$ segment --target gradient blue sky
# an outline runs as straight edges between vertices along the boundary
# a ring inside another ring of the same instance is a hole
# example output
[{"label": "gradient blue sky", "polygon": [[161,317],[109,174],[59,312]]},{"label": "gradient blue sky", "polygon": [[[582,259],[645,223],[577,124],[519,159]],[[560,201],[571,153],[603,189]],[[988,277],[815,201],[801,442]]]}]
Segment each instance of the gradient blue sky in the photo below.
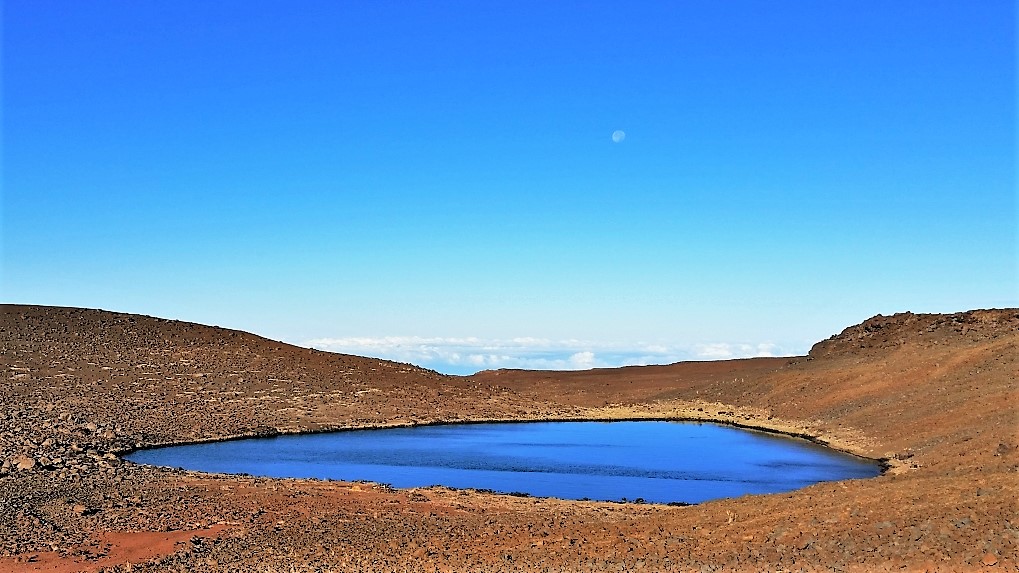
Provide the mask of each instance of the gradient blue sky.
[{"label": "gradient blue sky", "polygon": [[971,2],[906,1],[476,2],[62,2],[7,0],[3,3],[3,301],[96,307],[234,327],[293,342],[407,360],[453,373],[500,366],[577,367],[806,351],[810,344],[879,312],[950,312],[980,307],[1017,306],[1016,107],[1016,10],[1012,0]]}]

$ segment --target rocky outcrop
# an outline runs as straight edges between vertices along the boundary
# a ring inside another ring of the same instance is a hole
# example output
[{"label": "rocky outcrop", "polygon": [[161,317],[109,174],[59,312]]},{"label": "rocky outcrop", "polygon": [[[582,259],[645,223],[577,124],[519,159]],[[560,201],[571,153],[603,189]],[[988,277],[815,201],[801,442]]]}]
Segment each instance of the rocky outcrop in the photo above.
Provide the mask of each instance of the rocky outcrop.
[{"label": "rocky outcrop", "polygon": [[975,310],[950,314],[915,314],[910,312],[898,313],[890,316],[876,315],[859,324],[846,328],[842,332],[814,345],[808,355],[814,358],[861,353],[876,349],[888,349],[905,345],[914,345],[922,347],[953,343],[962,340],[973,342],[1017,334],[1019,330],[1019,309],[993,309],[989,310]]}]

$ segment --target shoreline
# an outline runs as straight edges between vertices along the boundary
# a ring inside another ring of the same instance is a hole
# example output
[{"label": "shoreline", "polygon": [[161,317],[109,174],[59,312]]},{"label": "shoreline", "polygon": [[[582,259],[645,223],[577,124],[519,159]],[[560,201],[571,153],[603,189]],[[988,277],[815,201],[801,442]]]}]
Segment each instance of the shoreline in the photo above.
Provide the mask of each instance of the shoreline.
[{"label": "shoreline", "polygon": [[[129,455],[141,451],[182,446],[220,443],[243,440],[270,439],[276,437],[310,435],[356,431],[443,426],[493,424],[561,423],[574,422],[608,423],[623,422],[652,422],[707,423],[790,438],[800,439],[849,456],[876,463],[881,468],[878,477],[894,470],[903,471],[909,469],[894,458],[873,458],[862,453],[862,448],[849,446],[844,449],[832,445],[831,439],[806,433],[806,429],[789,429],[796,427],[793,421],[780,420],[778,424],[769,426],[758,423],[746,423],[719,417],[686,417],[659,416],[653,414],[649,416],[593,417],[528,418],[467,419],[454,421],[443,420],[358,426],[329,426],[306,430],[289,430],[270,433],[232,435],[192,441],[156,443],[114,452],[122,461],[140,466],[150,466],[125,459]],[[271,478],[285,480],[306,478]],[[251,477],[271,477],[252,474]],[[213,475],[242,475],[238,474],[208,474]],[[185,470],[200,473],[208,473],[195,470]]]}]

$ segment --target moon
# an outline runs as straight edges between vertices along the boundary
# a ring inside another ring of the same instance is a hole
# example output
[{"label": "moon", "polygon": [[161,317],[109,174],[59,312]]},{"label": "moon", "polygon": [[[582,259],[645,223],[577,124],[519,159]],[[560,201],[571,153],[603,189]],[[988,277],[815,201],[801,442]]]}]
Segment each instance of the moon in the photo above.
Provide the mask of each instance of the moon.
[{"label": "moon", "polygon": [[626,137],[626,133],[622,130],[617,130],[612,133],[611,138],[614,143],[619,143],[623,141]]}]

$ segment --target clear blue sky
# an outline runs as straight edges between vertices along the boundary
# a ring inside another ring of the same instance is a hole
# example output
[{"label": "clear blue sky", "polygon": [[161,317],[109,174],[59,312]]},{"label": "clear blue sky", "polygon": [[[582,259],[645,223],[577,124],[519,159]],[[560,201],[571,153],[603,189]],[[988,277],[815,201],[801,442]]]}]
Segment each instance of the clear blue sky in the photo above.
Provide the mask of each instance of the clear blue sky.
[{"label": "clear blue sky", "polygon": [[1018,305],[1016,224],[1016,9],[1013,1],[938,1],[437,2],[60,2],[8,0],[3,3],[3,301],[96,307],[234,327],[287,341],[409,360],[454,373],[495,366],[568,367],[806,351],[810,344],[877,313],[938,312]]}]

